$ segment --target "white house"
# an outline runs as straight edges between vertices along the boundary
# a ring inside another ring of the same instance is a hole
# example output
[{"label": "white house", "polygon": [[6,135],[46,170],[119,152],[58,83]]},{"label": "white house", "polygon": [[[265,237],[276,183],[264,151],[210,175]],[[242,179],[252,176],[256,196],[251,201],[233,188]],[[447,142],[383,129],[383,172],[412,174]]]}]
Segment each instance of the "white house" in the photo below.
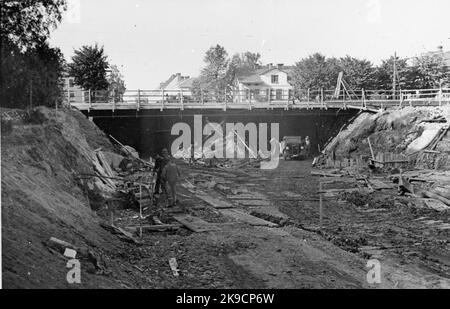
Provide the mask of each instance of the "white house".
[{"label": "white house", "polygon": [[63,90],[63,100],[66,102],[75,103],[75,102],[79,103],[83,103],[88,100],[88,95],[81,87],[76,84],[75,83],[75,79],[73,76],[69,76],[66,72],[61,79],[60,83]]},{"label": "white house", "polygon": [[236,77],[234,89],[235,102],[247,102],[251,101],[256,102],[263,102],[286,101],[291,100],[293,96],[293,87],[290,83],[292,67],[286,66],[279,64],[275,66],[272,63],[248,74]]},{"label": "white house", "polygon": [[170,102],[175,101],[180,101],[180,95],[182,95],[184,100],[187,101],[192,98],[192,93],[191,91],[193,83],[195,79],[191,77],[187,76],[182,76],[181,73],[176,73],[171,76],[167,81],[160,83],[159,90],[164,91],[164,96],[166,101]]}]

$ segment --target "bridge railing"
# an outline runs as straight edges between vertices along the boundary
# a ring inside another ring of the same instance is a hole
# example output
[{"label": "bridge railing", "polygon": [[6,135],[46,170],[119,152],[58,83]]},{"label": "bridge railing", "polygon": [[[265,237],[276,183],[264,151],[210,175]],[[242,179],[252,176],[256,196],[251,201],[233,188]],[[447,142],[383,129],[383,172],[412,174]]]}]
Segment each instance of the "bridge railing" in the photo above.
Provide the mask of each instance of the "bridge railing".
[{"label": "bridge railing", "polygon": [[67,92],[63,94],[65,101],[81,109],[111,109],[120,108],[124,109],[157,108],[216,108],[259,108],[320,107],[340,107],[345,108],[350,107],[365,108],[369,107],[380,108],[405,104],[414,105],[440,105],[444,103],[450,103],[450,88],[435,89],[401,90],[365,90],[341,91],[336,94],[335,90],[323,89],[301,89],[297,90],[283,89],[262,90],[250,89],[241,91],[233,90],[222,91],[169,90],[128,90],[123,93],[117,93],[109,91],[89,91]]}]

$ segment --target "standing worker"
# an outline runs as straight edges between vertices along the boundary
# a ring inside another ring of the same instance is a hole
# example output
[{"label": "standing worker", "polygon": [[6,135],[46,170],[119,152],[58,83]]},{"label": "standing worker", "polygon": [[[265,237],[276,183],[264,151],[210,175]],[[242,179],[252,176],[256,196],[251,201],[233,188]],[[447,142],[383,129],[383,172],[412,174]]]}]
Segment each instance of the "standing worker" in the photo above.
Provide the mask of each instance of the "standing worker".
[{"label": "standing worker", "polygon": [[307,151],[305,151],[308,158],[311,157],[311,142],[309,136],[306,136],[305,141],[305,150]]},{"label": "standing worker", "polygon": [[171,160],[167,163],[163,169],[161,177],[162,180],[166,189],[165,191],[166,197],[167,202],[169,199],[167,192],[167,187],[170,188],[171,199],[171,203],[167,206],[172,206],[176,205],[177,201],[176,194],[176,185],[180,176],[181,176],[180,172],[178,168],[178,167],[173,160],[174,159],[169,159]]},{"label": "standing worker", "polygon": [[156,182],[155,185],[155,189],[154,193],[155,195],[159,195],[161,187],[162,187],[163,192],[165,189],[164,185],[161,180],[161,175],[163,170],[165,166],[169,161],[169,156],[168,152],[166,148],[164,148],[161,152],[161,156],[157,155],[155,160],[155,164],[153,172],[156,172],[157,176]]}]

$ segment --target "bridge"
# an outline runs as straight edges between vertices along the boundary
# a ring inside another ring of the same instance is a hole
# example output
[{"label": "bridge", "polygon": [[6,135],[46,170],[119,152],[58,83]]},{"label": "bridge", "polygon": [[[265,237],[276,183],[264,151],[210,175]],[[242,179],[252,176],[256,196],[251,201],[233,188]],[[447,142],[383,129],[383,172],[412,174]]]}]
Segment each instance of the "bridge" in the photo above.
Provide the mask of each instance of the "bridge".
[{"label": "bridge", "polygon": [[348,92],[332,90],[298,90],[281,93],[272,91],[260,92],[256,90],[215,92],[199,91],[195,93],[188,90],[128,90],[120,95],[103,91],[83,91],[77,94],[68,92],[64,94],[66,104],[83,111],[89,112],[94,111],[117,111],[166,110],[250,110],[257,109],[276,110],[347,109],[366,110],[375,112],[385,109],[408,106],[440,106],[450,103],[450,88],[440,88],[436,89],[398,90],[362,90]]}]

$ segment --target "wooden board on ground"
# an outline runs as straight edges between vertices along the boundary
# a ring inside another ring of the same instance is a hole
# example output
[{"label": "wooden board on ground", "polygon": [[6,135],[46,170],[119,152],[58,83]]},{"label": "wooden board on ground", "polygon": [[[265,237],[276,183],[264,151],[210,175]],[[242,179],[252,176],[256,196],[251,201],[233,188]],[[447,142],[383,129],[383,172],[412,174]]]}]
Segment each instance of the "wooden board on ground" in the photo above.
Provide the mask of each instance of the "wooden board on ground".
[{"label": "wooden board on ground", "polygon": [[246,206],[269,206],[273,205],[268,200],[248,199],[245,199],[241,200],[234,200],[241,205]]},{"label": "wooden board on ground", "polygon": [[189,229],[195,232],[201,232],[212,231],[221,230],[215,225],[207,222],[197,217],[192,216],[190,215],[185,214],[181,215],[177,215],[173,216],[174,219]]},{"label": "wooden board on ground", "polygon": [[267,221],[251,215],[247,213],[242,210],[236,209],[220,209],[219,212],[224,215],[249,224],[253,226],[262,226],[277,227],[278,225],[274,223]]},{"label": "wooden board on ground", "polygon": [[381,181],[377,179],[368,179],[368,181],[373,189],[376,190],[389,189],[393,189],[393,186],[392,186]]},{"label": "wooden board on ground", "polygon": [[229,208],[233,208],[234,206],[230,203],[226,201],[215,198],[208,195],[202,195],[198,194],[195,196],[204,201],[213,207],[217,209]]},{"label": "wooden board on ground", "polygon": [[315,176],[330,177],[343,177],[343,175],[341,174],[334,174],[325,172],[317,171],[311,171],[311,175]]},{"label": "wooden board on ground", "polygon": [[[143,231],[147,231],[154,232],[152,231],[159,232],[163,232],[168,231],[177,230],[182,226],[178,224],[164,224],[160,225],[158,224],[156,225],[142,225],[142,229]],[[130,230],[134,232],[139,230],[141,227],[138,225],[130,225],[132,226],[128,226],[124,229]]]},{"label": "wooden board on ground", "polygon": [[237,195],[226,195],[227,200],[228,199],[235,200],[264,200],[267,198],[261,195],[247,194],[239,194]]},{"label": "wooden board on ground", "polygon": [[437,211],[444,211],[450,209],[450,207],[449,207],[442,202],[442,201],[434,199],[423,199],[424,204],[429,208],[433,209]]}]

